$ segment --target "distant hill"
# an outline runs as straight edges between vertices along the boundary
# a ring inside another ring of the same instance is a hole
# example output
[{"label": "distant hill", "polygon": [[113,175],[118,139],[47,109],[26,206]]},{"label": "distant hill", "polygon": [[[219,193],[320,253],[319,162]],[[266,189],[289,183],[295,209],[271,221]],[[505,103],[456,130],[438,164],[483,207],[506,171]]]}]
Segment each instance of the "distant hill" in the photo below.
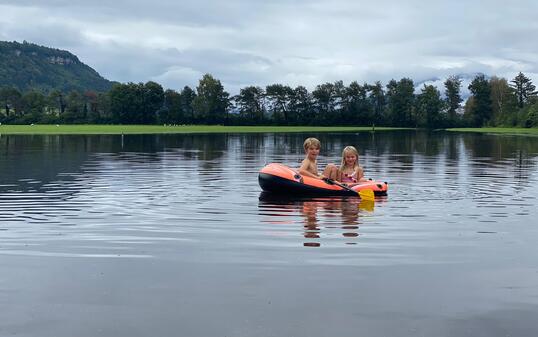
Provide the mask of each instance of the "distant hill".
[{"label": "distant hill", "polygon": [[25,42],[21,43],[0,41],[0,86],[12,86],[21,91],[36,90],[46,93],[56,89],[66,92],[74,90],[81,91],[91,90],[100,92],[109,90],[113,83],[99,75],[94,69],[83,63],[74,55],[67,51],[45,47]]}]

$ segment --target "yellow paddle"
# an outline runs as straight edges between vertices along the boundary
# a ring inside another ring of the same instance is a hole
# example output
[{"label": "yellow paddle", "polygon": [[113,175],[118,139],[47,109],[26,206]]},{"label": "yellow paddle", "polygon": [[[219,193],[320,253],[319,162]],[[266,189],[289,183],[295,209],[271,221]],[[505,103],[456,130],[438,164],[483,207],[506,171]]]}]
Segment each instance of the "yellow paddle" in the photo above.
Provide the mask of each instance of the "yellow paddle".
[{"label": "yellow paddle", "polygon": [[356,193],[360,196],[361,199],[369,201],[375,201],[375,198],[373,190],[369,189],[359,190],[361,191],[356,191],[352,189],[345,185],[339,183],[331,179],[327,178],[323,179],[329,184],[333,184],[338,186],[346,190],[351,192]]},{"label": "yellow paddle", "polygon": [[368,211],[373,213],[375,204],[373,200],[369,200],[361,199],[358,206],[359,208],[359,209]]},{"label": "yellow paddle", "polygon": [[374,202],[375,200],[375,196],[373,190],[369,189],[366,189],[358,191],[360,198],[366,201],[369,201]]}]

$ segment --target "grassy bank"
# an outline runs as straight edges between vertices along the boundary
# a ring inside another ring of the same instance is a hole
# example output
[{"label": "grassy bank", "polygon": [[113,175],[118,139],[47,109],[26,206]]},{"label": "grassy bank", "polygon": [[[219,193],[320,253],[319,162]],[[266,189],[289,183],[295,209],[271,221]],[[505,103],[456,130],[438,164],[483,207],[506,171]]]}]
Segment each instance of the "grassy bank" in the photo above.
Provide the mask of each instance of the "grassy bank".
[{"label": "grassy bank", "polygon": [[507,134],[520,135],[533,135],[538,136],[538,128],[453,128],[451,129],[447,129],[448,131],[463,132],[470,132],[491,133]]},{"label": "grassy bank", "polygon": [[[175,126],[147,125],[0,125],[0,134],[162,134],[185,133],[267,133],[280,132],[284,133],[299,132],[347,132],[372,131],[372,127],[331,127],[297,126],[211,126],[197,125]],[[397,130],[400,128],[392,128],[376,127],[375,131]]]}]

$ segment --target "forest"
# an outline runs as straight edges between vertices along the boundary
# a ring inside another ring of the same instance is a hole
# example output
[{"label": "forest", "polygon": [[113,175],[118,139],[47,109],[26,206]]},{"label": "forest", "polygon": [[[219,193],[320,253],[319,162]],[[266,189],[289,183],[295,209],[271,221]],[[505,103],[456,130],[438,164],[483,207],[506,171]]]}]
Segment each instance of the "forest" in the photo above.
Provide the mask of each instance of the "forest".
[{"label": "forest", "polygon": [[320,84],[310,91],[304,86],[291,87],[283,84],[272,84],[265,87],[249,86],[240,89],[238,95],[230,95],[218,79],[206,73],[195,88],[187,86],[180,90],[165,89],[158,83],[151,81],[144,83],[114,83],[109,91],[75,90],[68,91],[54,90],[47,92],[36,90],[21,90],[12,86],[0,87],[0,122],[4,124],[95,124],[236,125],[291,125],[348,126],[386,126],[436,129],[440,128],[497,126],[512,127],[538,127],[538,100],[535,85],[524,73],[520,73],[512,80],[478,73],[468,86],[470,95],[465,101],[462,97],[462,80],[456,76],[447,77],[442,91],[432,85],[415,86],[413,79],[390,80],[387,84],[350,82],[347,86],[342,81]]}]

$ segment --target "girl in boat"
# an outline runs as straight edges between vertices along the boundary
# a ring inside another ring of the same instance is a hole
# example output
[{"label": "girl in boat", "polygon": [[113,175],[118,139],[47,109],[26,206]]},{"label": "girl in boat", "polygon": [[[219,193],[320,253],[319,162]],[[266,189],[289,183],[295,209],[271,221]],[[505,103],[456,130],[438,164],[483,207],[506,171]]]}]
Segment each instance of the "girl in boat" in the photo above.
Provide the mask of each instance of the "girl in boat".
[{"label": "girl in boat", "polygon": [[363,168],[359,164],[359,156],[358,152],[356,148],[352,146],[346,146],[342,153],[342,160],[341,165],[339,169],[340,182],[347,184],[348,186],[352,186],[360,182],[365,181]]}]

